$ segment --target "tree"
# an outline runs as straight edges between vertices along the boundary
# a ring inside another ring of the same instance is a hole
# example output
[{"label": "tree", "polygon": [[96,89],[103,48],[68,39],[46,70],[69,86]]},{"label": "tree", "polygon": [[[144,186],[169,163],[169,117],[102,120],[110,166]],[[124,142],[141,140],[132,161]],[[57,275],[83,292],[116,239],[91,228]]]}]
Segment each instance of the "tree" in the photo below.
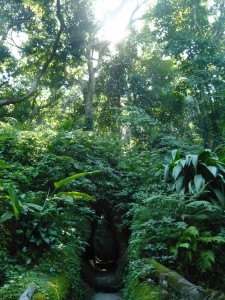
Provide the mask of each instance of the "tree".
[{"label": "tree", "polygon": [[[0,31],[1,37],[1,70],[2,72],[0,88],[0,107],[7,106],[10,104],[27,103],[26,108],[28,115],[32,116],[49,107],[50,109],[59,102],[63,104],[62,98],[71,104],[71,96],[69,92],[73,93],[74,85],[78,85],[76,78],[84,61],[85,42],[87,38],[87,34],[92,26],[92,13],[90,1],[48,1],[43,0],[18,3],[18,1],[10,0],[6,6],[2,5],[6,9],[1,12],[1,27]],[[17,35],[21,41],[18,45]],[[18,104],[13,109],[17,111]],[[7,113],[7,108],[3,110]]]},{"label": "tree", "polygon": [[224,1],[219,0],[209,4],[208,1],[193,0],[185,1],[181,0],[177,1],[166,1],[159,0],[150,18],[154,19],[156,40],[161,43],[164,53],[174,58],[182,76],[178,86],[179,90],[195,99],[196,118],[192,120],[198,127],[204,143],[207,146],[214,146],[221,142],[224,106],[223,101],[224,96],[223,92],[224,88],[224,74],[223,70],[225,61],[224,58],[224,20],[225,16],[224,5]]}]

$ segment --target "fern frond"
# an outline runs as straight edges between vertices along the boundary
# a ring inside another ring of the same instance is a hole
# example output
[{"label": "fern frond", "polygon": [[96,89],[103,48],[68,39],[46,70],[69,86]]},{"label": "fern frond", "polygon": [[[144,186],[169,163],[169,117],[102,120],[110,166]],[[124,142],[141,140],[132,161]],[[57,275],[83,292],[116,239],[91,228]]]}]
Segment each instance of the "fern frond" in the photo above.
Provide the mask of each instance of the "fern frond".
[{"label": "fern frond", "polygon": [[215,262],[215,258],[214,253],[212,250],[202,250],[200,253],[200,255],[197,261],[198,269],[199,269],[201,273],[203,273],[207,271],[212,269],[213,263]]}]

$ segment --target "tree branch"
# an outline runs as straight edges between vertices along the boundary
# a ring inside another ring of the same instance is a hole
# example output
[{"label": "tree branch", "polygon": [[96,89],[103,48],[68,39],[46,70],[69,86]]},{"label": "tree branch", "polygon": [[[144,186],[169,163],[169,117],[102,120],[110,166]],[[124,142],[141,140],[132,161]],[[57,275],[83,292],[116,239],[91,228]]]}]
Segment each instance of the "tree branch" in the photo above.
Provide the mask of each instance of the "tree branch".
[{"label": "tree branch", "polygon": [[144,16],[136,18],[134,18],[135,15],[142,6],[148,2],[149,2],[149,0],[145,0],[140,3],[137,2],[137,4],[133,11],[132,11],[131,15],[129,19],[129,21],[127,25],[127,30],[130,29],[130,28],[136,21],[141,20],[145,17]]},{"label": "tree branch", "polygon": [[195,24],[195,27],[198,28],[201,35],[203,38],[203,33],[201,28],[197,20],[196,6],[194,4],[193,9],[193,16]]},{"label": "tree branch", "polygon": [[28,92],[21,96],[17,98],[0,99],[0,107],[6,105],[18,103],[23,101],[34,95],[37,90],[40,79],[45,73],[49,65],[53,60],[55,56],[57,50],[61,35],[65,26],[63,18],[61,13],[61,9],[60,0],[57,0],[57,6],[56,8],[57,10],[56,14],[60,24],[60,27],[55,39],[49,58],[46,61],[40,70],[36,75],[33,80],[31,84],[31,86]]}]

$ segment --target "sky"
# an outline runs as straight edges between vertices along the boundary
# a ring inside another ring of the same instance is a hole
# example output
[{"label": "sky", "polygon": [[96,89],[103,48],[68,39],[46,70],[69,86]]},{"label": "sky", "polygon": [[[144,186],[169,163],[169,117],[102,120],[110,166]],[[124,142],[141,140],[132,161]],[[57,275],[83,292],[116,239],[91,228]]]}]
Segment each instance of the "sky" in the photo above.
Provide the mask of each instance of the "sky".
[{"label": "sky", "polygon": [[[103,23],[103,27],[101,32],[101,36],[112,43],[115,44],[125,37],[127,33],[126,28],[129,21],[132,13],[136,7],[137,3],[141,3],[146,0],[97,0],[95,6],[95,14],[97,19]],[[148,0],[138,11],[134,17],[140,17],[146,9],[147,6],[154,3],[154,0]]]}]

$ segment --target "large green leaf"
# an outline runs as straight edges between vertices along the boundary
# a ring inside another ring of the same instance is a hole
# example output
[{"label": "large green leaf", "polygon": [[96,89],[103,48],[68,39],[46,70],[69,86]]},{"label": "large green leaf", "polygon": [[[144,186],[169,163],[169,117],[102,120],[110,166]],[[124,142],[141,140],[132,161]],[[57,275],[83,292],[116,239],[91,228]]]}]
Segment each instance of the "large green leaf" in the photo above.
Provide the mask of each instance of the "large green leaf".
[{"label": "large green leaf", "polygon": [[193,180],[191,180],[188,184],[188,188],[190,193],[194,193],[195,191],[195,186]]},{"label": "large green leaf", "polygon": [[172,160],[175,161],[179,160],[180,158],[180,153],[178,149],[174,149],[176,150],[172,150],[171,154],[172,152]]},{"label": "large green leaf", "polygon": [[42,211],[43,209],[43,207],[39,205],[32,203],[27,203],[23,206],[31,207],[38,211]]},{"label": "large green leaf", "polygon": [[55,188],[57,189],[62,186],[72,181],[73,180],[89,175],[95,174],[101,172],[100,170],[96,170],[91,172],[86,172],[78,173],[66,178],[61,180],[62,181],[54,182],[54,184]]},{"label": "large green leaf", "polygon": [[183,167],[184,168],[187,162],[186,159],[180,159],[179,162]]},{"label": "large green leaf", "polygon": [[21,213],[21,205],[19,200],[16,194],[14,187],[12,183],[10,183],[8,190],[10,198],[11,198],[13,209],[16,220],[19,220]]},{"label": "large green leaf", "polygon": [[170,165],[166,165],[164,169],[164,180],[167,182],[169,180],[170,172]]},{"label": "large green leaf", "polygon": [[183,184],[184,176],[180,176],[175,182],[176,191],[179,193],[181,190]]},{"label": "large green leaf", "polygon": [[195,169],[197,169],[198,161],[198,155],[191,155],[190,158],[193,165]]},{"label": "large green leaf", "polygon": [[221,163],[218,163],[217,166],[217,168],[225,174],[225,165]]},{"label": "large green leaf", "polygon": [[189,154],[185,156],[186,161],[186,165],[189,166],[190,166],[191,162],[192,162],[191,157],[191,155]]},{"label": "large green leaf", "polygon": [[224,156],[219,158],[219,162],[224,163],[225,163],[225,157]]},{"label": "large green leaf", "polygon": [[172,175],[175,180],[177,179],[181,172],[183,168],[181,164],[179,164],[173,168]]},{"label": "large green leaf", "polygon": [[63,196],[77,198],[77,199],[81,198],[85,199],[89,201],[93,201],[93,197],[85,193],[74,191],[72,192],[64,192],[57,194],[58,196],[63,197]]},{"label": "large green leaf", "polygon": [[184,248],[189,249],[190,248],[190,244],[186,242],[187,243],[183,242],[185,243],[181,243],[177,245],[177,247],[182,248]]},{"label": "large green leaf", "polygon": [[5,212],[2,216],[1,215],[0,222],[3,222],[12,218],[13,216],[14,218],[14,213],[10,211]]},{"label": "large green leaf", "polygon": [[216,177],[218,172],[218,168],[214,166],[207,166],[207,168],[211,173],[214,177]]},{"label": "large green leaf", "polygon": [[194,183],[196,191],[199,192],[204,185],[205,184],[205,180],[201,174],[198,174],[194,176]]},{"label": "large green leaf", "polygon": [[217,197],[217,199],[218,199],[220,204],[222,208],[225,208],[225,197],[223,193],[219,190],[217,189],[213,189],[214,192]]}]

